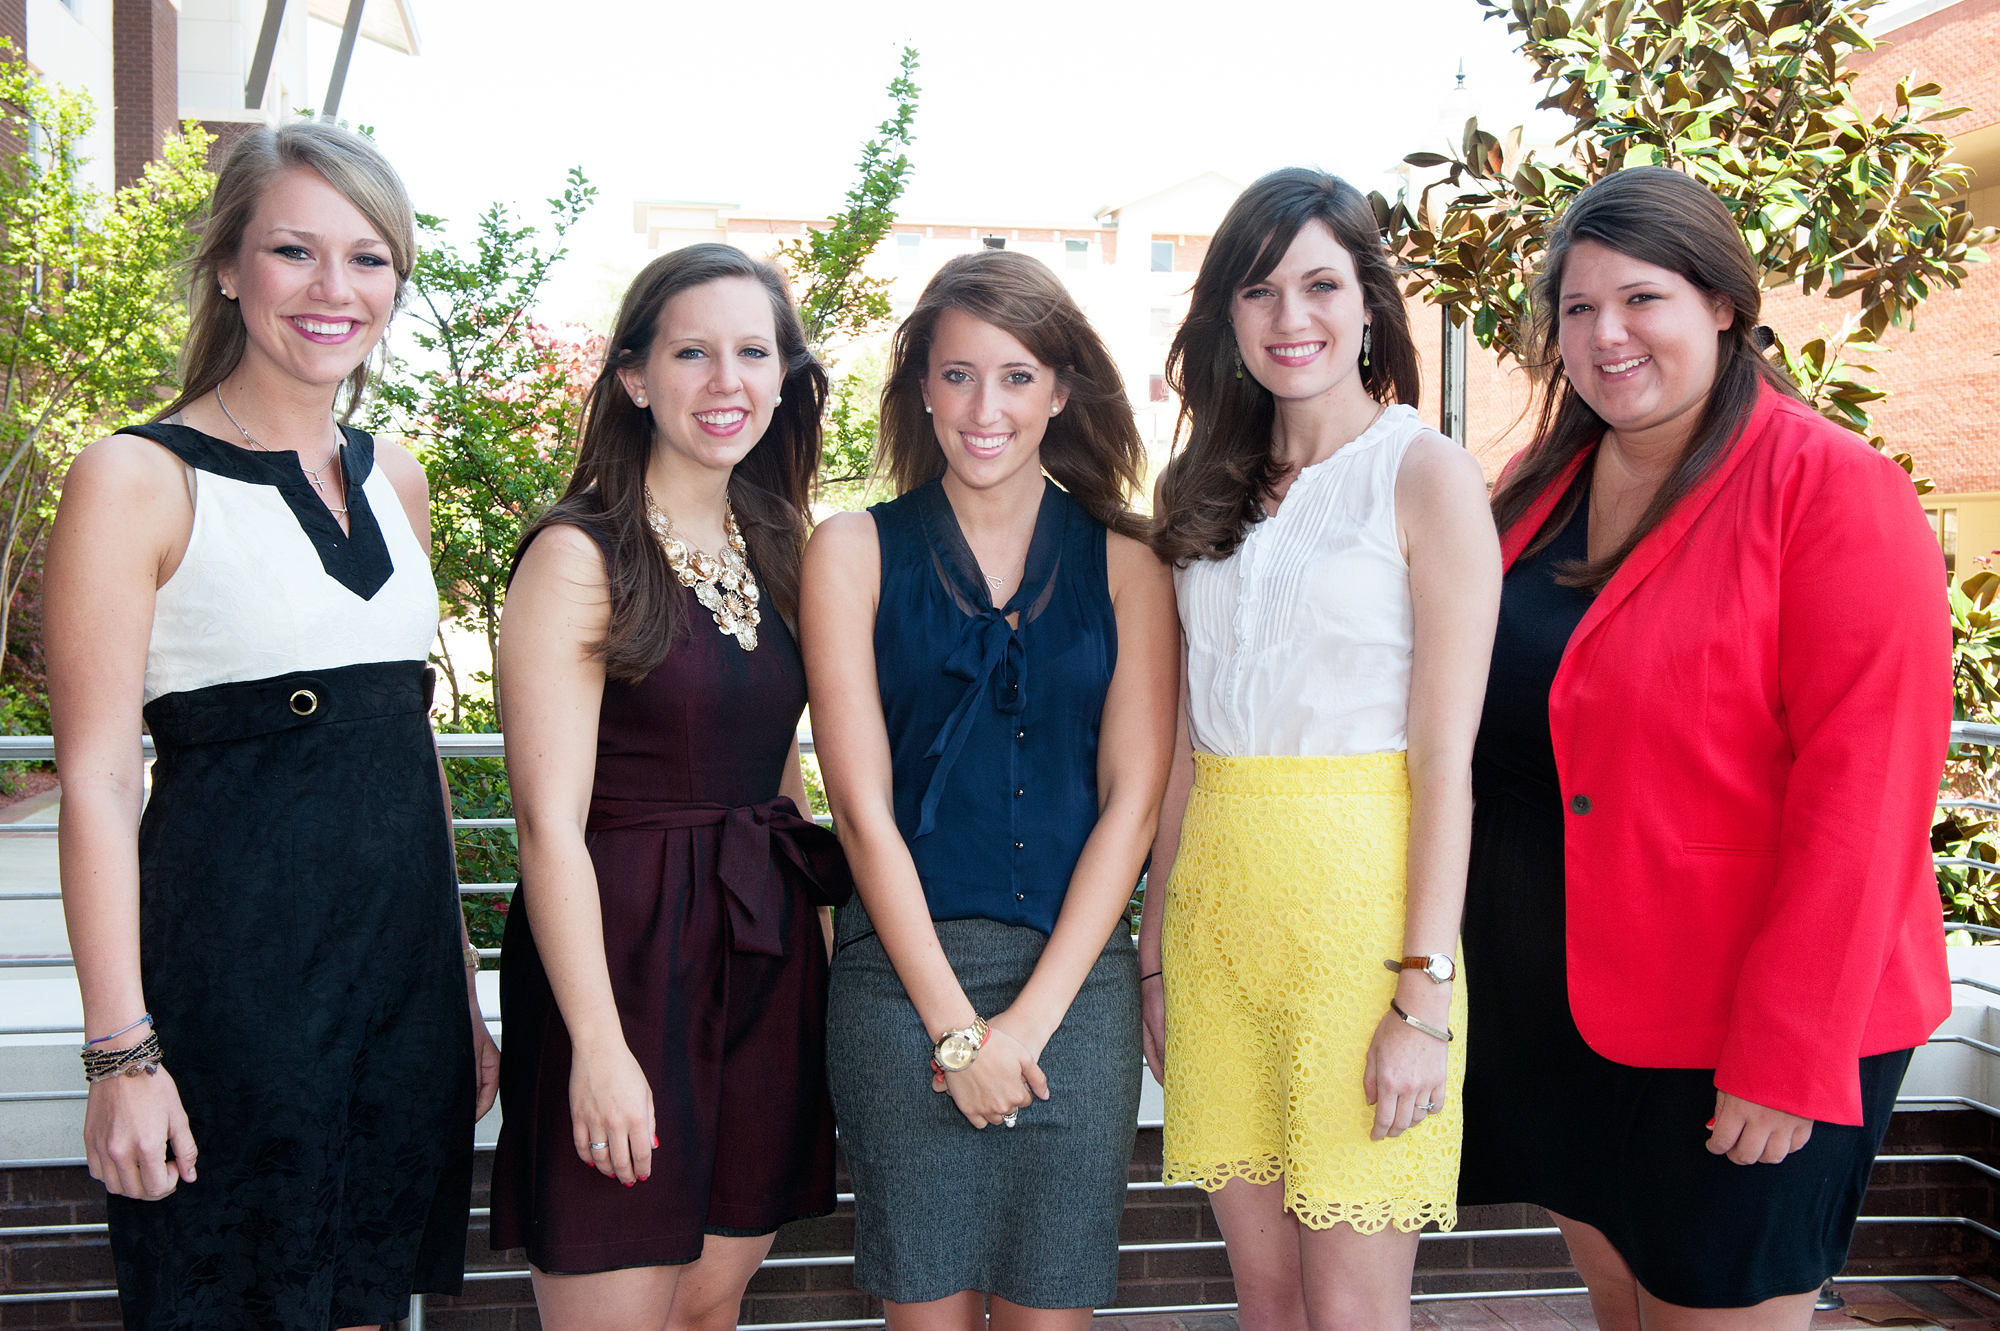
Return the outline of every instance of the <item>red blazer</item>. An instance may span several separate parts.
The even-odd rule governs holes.
[[[1750,1101],[1831,1123],[1862,1123],[1857,1058],[1923,1044],[1951,1009],[1939,900],[1928,842],[1952,713],[1950,626],[1941,553],[1910,481],[1894,462],[1801,404],[1765,387],[1735,445],[1714,473],[1634,549],[1575,629],[1551,689],[1550,720],[1565,809],[1568,980],[1575,1023],[1592,1049],[1624,1065],[1715,1068],[1718,1088]],[[1573,465],[1502,538],[1510,567],[1568,487]]]

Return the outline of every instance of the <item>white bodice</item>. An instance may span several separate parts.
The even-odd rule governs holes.
[[[1408,575],[1396,526],[1395,483],[1406,448],[1426,427],[1412,407],[1394,404],[1361,436],[1296,476],[1276,514],[1256,523],[1228,559],[1196,561],[1174,573],[1187,652],[1190,729],[1195,750],[1220,756],[1336,756],[1405,750],[1415,624]]]
[[[185,427],[163,426],[148,433],[189,465],[195,517],[187,549],[172,577],[157,592],[144,683],[145,702],[171,693],[355,664],[426,659],[437,627],[438,605],[428,560],[387,477],[373,463],[373,440],[354,430],[344,451],[352,534],[344,536],[306,482],[293,453],[251,453]]]

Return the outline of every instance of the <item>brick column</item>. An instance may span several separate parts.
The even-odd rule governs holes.
[[[123,186],[138,179],[147,163],[160,155],[165,136],[176,127],[178,111],[177,36],[178,12],[169,0],[114,0],[113,28],[115,117],[114,131],[116,184]]]

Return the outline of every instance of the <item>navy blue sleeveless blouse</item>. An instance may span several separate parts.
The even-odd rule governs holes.
[[[996,607],[939,480],[872,508],[881,551],[881,593],[874,634],[878,681],[892,754],[894,804],[898,827],[910,849],[934,920],[982,918],[1052,933],[1077,861],[1098,816],[1096,775],[1101,712],[1116,663],[1117,636],[1106,563],[1106,529],[1047,479],[1020,588],[1005,606]]]

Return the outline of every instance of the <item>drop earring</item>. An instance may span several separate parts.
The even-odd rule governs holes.
[[[1235,379],[1240,380],[1244,378],[1244,367],[1240,352],[1240,348],[1233,349],[1234,365],[1235,365],[1234,374]]]
[[[1362,338],[1361,359],[1361,365],[1365,368],[1370,365],[1370,354],[1372,339],[1372,324],[1365,324]]]

